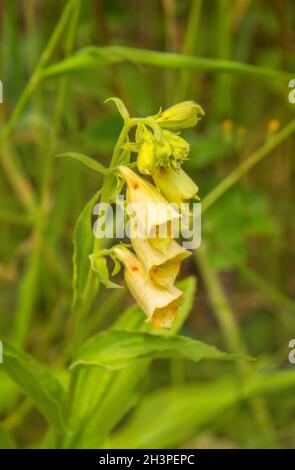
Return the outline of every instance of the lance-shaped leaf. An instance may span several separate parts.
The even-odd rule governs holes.
[[[113,369],[121,369],[131,364],[134,360],[146,358],[152,359],[159,358],[164,358],[187,359],[197,362],[203,359],[226,360],[233,360],[237,359],[237,355],[225,353],[210,345],[184,336],[161,336],[148,333],[131,331],[110,330],[98,334],[86,342],[80,349],[72,366],[98,366]]]
[[[110,173],[109,169],[108,169],[101,164],[95,160],[85,155],[79,153],[71,152],[67,152],[65,153],[59,154],[54,157],[58,158],[65,157],[74,159],[79,161],[89,168],[105,176],[106,175]]]
[[[93,212],[93,208],[99,196],[99,191],[88,201],[82,210],[77,220],[74,232],[74,237],[73,242],[74,246],[73,265],[73,305],[74,307],[80,298],[85,287],[90,266],[89,256],[93,250],[94,240],[94,236],[91,224],[91,219]]]
[[[65,402],[65,392],[58,381],[44,366],[31,356],[12,346],[5,341],[2,341],[4,355],[1,370],[5,371],[18,385],[21,389],[33,402],[40,411],[45,417],[47,421],[57,428],[60,429],[65,427],[63,413]]]

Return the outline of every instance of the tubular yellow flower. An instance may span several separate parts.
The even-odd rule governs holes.
[[[172,106],[160,113],[156,118],[156,120],[160,126],[167,129],[176,130],[195,126],[201,118],[205,114],[201,106],[193,101],[184,101]]]
[[[134,223],[131,229],[131,242],[138,258],[151,279],[159,286],[168,289],[172,289],[176,278],[179,272],[181,261],[192,255],[189,251],[185,249],[174,240],[170,238],[167,248],[164,252],[154,247],[150,240],[139,237]]]
[[[142,265],[135,255],[125,248],[115,247],[114,251],[119,259],[125,265],[125,280],[132,295],[140,307],[141,307],[148,317],[146,321],[153,324],[156,328],[171,328],[177,313],[177,310],[183,299],[183,292],[175,287],[170,290],[166,290],[156,285],[152,280],[148,278]]]
[[[167,237],[168,230],[171,223],[179,221],[180,217],[179,213],[162,195],[154,186],[142,178],[126,166],[120,166],[118,169],[118,173],[123,177],[127,184],[127,192],[126,197],[128,205],[127,209],[131,217],[136,220],[137,224],[144,230],[143,235],[145,238],[154,237],[158,234],[163,237]]]
[[[154,181],[156,185],[160,190],[165,197],[169,202],[173,202],[179,205],[184,201],[193,198],[197,195],[198,191],[198,187],[188,175],[182,169],[178,172],[170,168],[161,168],[152,175]]]

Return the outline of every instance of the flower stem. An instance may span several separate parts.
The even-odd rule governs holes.
[[[207,196],[205,196],[202,202],[202,214],[232,186],[253,167],[258,163],[295,131],[295,119],[294,119],[289,123],[280,131],[257,150],[230,173],[216,186],[213,189]]]
[[[217,274],[211,266],[207,253],[205,243],[195,253],[195,257],[207,290],[210,302],[212,306],[223,335],[225,341],[229,350],[234,353],[239,352],[246,353],[247,351],[241,335],[236,317],[232,310]],[[263,397],[256,397],[251,399],[250,404],[253,413],[260,428],[264,434],[268,445],[271,447],[276,447],[276,441],[275,430],[272,423],[270,415]],[[237,360],[237,368],[243,379],[247,379],[252,374],[251,367],[243,361]]]

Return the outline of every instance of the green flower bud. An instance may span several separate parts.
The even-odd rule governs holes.
[[[170,145],[172,149],[172,155],[175,160],[178,161],[182,162],[187,159],[189,153],[190,147],[189,143],[184,139],[177,134],[173,132],[167,130],[163,130],[163,134],[165,138]]]
[[[166,139],[164,139],[160,142],[155,141],[155,153],[157,162],[157,166],[168,166],[169,162],[169,158],[172,154],[172,149]]]
[[[140,146],[137,159],[137,167],[140,173],[149,175],[152,174],[156,167],[157,160],[156,158],[154,145],[152,140],[150,139],[146,139],[148,140],[144,140]]]
[[[157,123],[162,127],[168,129],[174,130],[178,130],[186,128],[195,126],[201,118],[205,114],[201,106],[193,101],[185,101],[170,107],[162,112],[160,112],[156,118]]]
[[[135,255],[128,250],[119,246],[114,248],[114,252],[118,258],[125,266],[125,279],[128,287],[132,295],[147,316],[146,322],[150,323],[157,328],[171,328],[176,317],[178,308],[182,302],[184,298],[183,292],[173,286],[169,290],[158,286],[150,279],[141,263]]]
[[[138,152],[137,163],[137,167],[140,173],[150,175],[155,171],[157,164],[157,160],[155,146],[155,140],[152,133],[147,129],[145,125],[139,124],[136,131],[136,141],[139,148]]]
[[[188,175],[181,169],[177,172],[171,168],[161,168],[152,175],[154,181],[156,185],[164,196],[169,202],[174,202],[179,205],[184,201],[196,197],[198,191],[198,187]]]

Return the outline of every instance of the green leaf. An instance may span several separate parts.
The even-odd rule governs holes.
[[[65,393],[60,384],[49,372],[47,369],[31,356],[12,346],[3,340],[3,350],[4,354],[3,363],[1,366],[1,370],[5,371],[18,385],[21,389],[34,403],[40,411],[52,425],[59,429],[65,427],[63,413],[65,402]]]
[[[9,431],[0,426],[0,449],[15,449],[16,447],[16,445],[12,436]]]
[[[73,263],[73,306],[75,306],[80,298],[85,287],[90,266],[89,256],[92,252],[94,241],[94,237],[91,223],[91,219],[93,212],[93,208],[99,196],[100,191],[98,191],[88,202],[84,207],[79,216],[76,223],[73,242],[74,246]]]
[[[79,161],[85,165],[89,168],[105,176],[106,175],[110,173],[110,171],[101,164],[95,160],[85,155],[79,153],[71,152],[67,152],[65,153],[59,154],[55,156],[57,158],[66,157],[75,159]]]
[[[101,447],[106,436],[118,423],[137,403],[144,390],[146,376],[151,365],[151,359],[136,359],[126,368],[119,370],[114,370],[98,367],[89,367],[81,369],[77,391],[73,407],[74,413],[71,418],[71,435],[66,443],[67,447],[79,448],[84,447]],[[145,322],[146,316],[135,303],[121,315],[113,326],[113,329],[129,331],[145,331],[150,328]],[[178,317],[175,323],[175,331],[181,328],[190,311],[195,294],[196,285],[195,278],[191,276],[177,283],[177,287],[184,291],[185,300],[179,309]]]
[[[151,393],[145,397],[125,426],[112,436],[105,445],[109,448],[170,448],[179,446],[196,434],[200,428],[216,419],[222,413],[243,401],[257,395],[279,393],[285,389],[294,387],[295,381],[295,373],[286,371],[260,375],[252,377],[244,384],[239,380],[220,380],[209,383],[193,383],[180,386],[171,386]]]
[[[4,371],[1,362],[0,364],[0,415],[5,414],[3,413],[8,412],[15,406],[15,402],[17,399],[17,387],[15,383]]]
[[[197,362],[203,359],[228,360],[233,360],[238,356],[220,351],[213,346],[204,343],[184,336],[163,336],[140,332],[122,331],[110,330],[96,335],[89,340],[81,347],[73,364],[72,367],[81,366],[96,366],[105,367],[111,369],[121,369],[131,364],[134,360],[144,358],[154,359],[157,358],[165,358],[188,359]]]
[[[121,286],[115,283],[110,280],[109,272],[106,259],[102,256],[99,256],[99,252],[94,255],[90,256],[91,265],[93,270],[94,270],[98,277],[100,282],[107,288],[121,288]]]
[[[117,97],[113,97],[106,99],[105,102],[106,103],[110,101],[113,101],[115,104],[120,114],[124,121],[128,119],[129,118],[129,114],[127,109],[125,105],[121,99]]]

